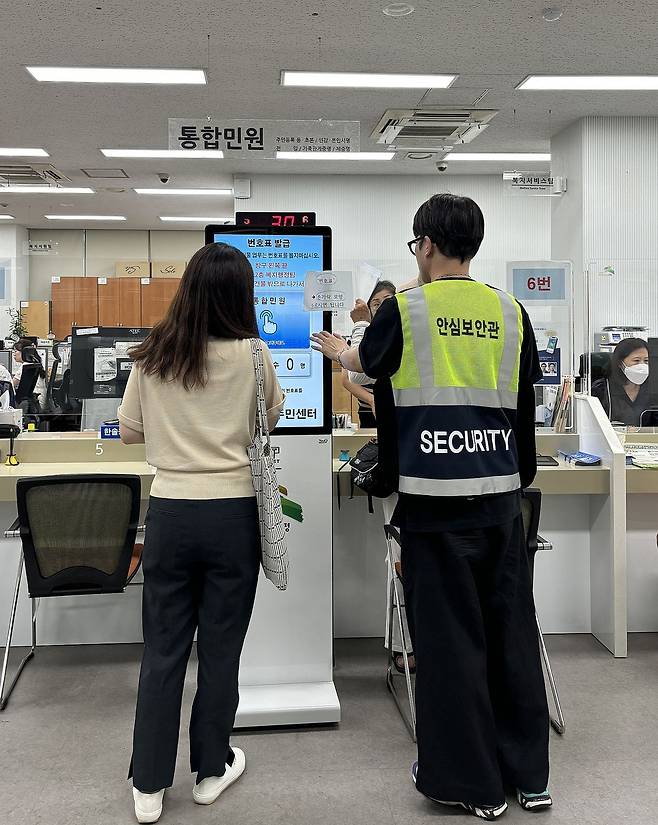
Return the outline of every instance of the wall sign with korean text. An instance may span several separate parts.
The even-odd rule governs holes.
[[[298,152],[354,152],[360,150],[360,122],[319,120],[299,121],[252,119],[228,120],[218,118],[169,118],[168,123],[168,148],[180,150],[222,150],[226,157],[246,157],[265,159],[275,159],[277,151]]]
[[[560,385],[564,375],[570,372],[572,347],[571,320],[571,263],[562,261],[522,261],[507,263],[507,288],[524,306],[528,313],[535,335],[543,378],[538,383],[548,385]]]

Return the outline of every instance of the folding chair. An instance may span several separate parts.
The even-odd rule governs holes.
[[[534,565],[536,553],[541,550],[552,550],[552,544],[538,534],[541,505],[541,490],[530,488],[524,491],[522,502],[522,512],[524,523],[529,566],[530,566],[531,581],[534,586]],[[551,714],[550,721],[553,728],[560,735],[564,735],[566,728],[566,723],[561,704],[555,678],[552,669],[545,644],[541,627],[537,613],[535,613],[542,659],[549,684],[555,708],[555,716]]]
[[[401,676],[395,668],[394,662],[396,653],[393,649],[393,624],[395,620],[399,629],[402,649],[406,652],[408,639],[403,618],[404,598],[401,592],[402,582],[395,566],[393,554],[393,542],[401,545],[399,530],[388,523],[384,528],[387,544],[387,562],[390,566],[391,572],[391,580],[388,601],[388,662],[386,682],[404,722],[414,742],[416,741],[416,710],[413,684],[407,654],[403,655],[408,711],[404,706],[404,701],[400,697],[396,684],[396,677]]]

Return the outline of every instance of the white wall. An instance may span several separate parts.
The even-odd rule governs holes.
[[[412,224],[416,209],[433,194],[444,191],[467,195],[476,200],[484,212],[486,224],[485,240],[473,266],[473,273],[495,286],[504,286],[505,261],[517,259],[545,258],[550,256],[550,198],[518,198],[505,195],[500,176],[451,176],[438,174],[429,176],[265,175],[252,177],[252,196],[249,201],[237,201],[237,209],[260,211],[277,210],[316,211],[319,224],[332,226],[333,231],[334,269],[353,269],[363,260],[382,268],[386,277],[399,284],[416,276],[415,262],[405,244],[413,237]]]

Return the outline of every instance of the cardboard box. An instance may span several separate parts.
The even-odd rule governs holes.
[[[180,278],[183,276],[186,266],[186,261],[153,261],[151,264],[151,274],[153,278]]]
[[[150,263],[147,261],[117,261],[115,267],[115,272],[117,277],[150,277]]]

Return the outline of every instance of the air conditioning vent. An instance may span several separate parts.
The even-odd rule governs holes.
[[[29,185],[43,185],[45,182],[54,186],[66,182],[71,182],[71,179],[51,164],[30,164],[14,165],[0,164],[0,185],[22,184]]]
[[[495,109],[461,109],[437,107],[426,107],[419,109],[387,110],[370,136],[378,143],[386,145],[396,150],[446,152],[458,145],[469,143],[482,132],[497,113]]]

